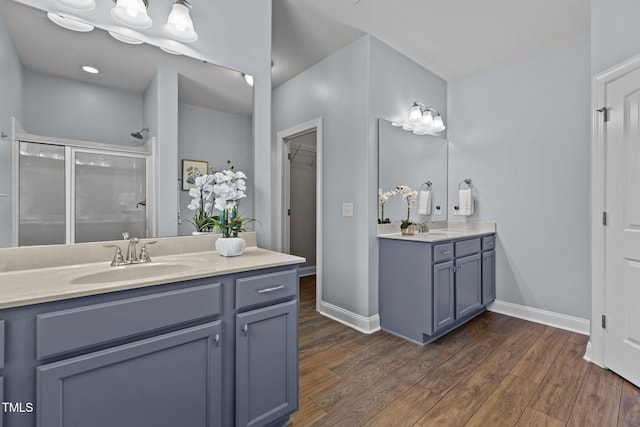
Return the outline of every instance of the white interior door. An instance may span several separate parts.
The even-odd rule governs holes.
[[[605,235],[606,312],[607,322],[605,333],[605,366],[640,387],[640,69],[636,69],[607,84],[606,91],[609,119],[605,129],[606,157],[606,167],[605,204],[608,217]]]

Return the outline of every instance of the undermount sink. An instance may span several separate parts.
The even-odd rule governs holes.
[[[114,267],[111,267],[107,270],[89,274],[78,277],[70,281],[71,284],[87,284],[115,282],[141,279],[153,277],[180,273],[188,270],[191,266],[187,264],[157,263],[150,263],[146,264],[137,264]]]

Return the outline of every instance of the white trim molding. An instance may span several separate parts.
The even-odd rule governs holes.
[[[590,329],[590,320],[562,314],[503,301],[496,300],[495,302],[488,306],[488,310],[494,312],[525,320],[550,326],[557,328],[566,330],[584,335],[589,335]]]
[[[323,301],[320,304],[319,312],[324,316],[339,322],[360,332],[367,334],[371,334],[380,330],[380,319],[378,314],[370,317],[366,317],[349,311],[342,308]]]
[[[606,107],[606,89],[607,85],[628,73],[640,67],[640,55],[636,55],[621,63],[608,69],[593,77],[592,84],[592,109],[591,174],[591,313],[592,325],[600,325],[601,316],[606,314],[606,295],[605,264],[606,260],[605,241],[605,228],[602,223],[602,213],[606,211],[606,136],[602,114],[599,109]],[[605,358],[605,330],[597,326],[591,330],[590,341],[586,351],[590,361],[602,367],[606,367]]]

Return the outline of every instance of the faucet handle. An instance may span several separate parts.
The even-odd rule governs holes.
[[[124,240],[128,240],[129,238],[129,233],[125,231],[125,232],[122,233],[123,238]]]
[[[111,266],[120,266],[125,264],[125,262],[124,257],[122,253],[122,249],[119,246],[111,244],[107,244],[109,245],[103,245],[103,247],[108,248],[114,248],[116,249],[113,260],[112,259]]]
[[[142,264],[143,263],[151,262],[151,259],[148,254],[147,245],[149,245],[157,243],[157,241],[151,241],[143,244],[142,248],[141,248],[139,260]]]

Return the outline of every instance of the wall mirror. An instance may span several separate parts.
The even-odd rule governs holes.
[[[424,215],[419,213],[419,199],[410,210],[410,219],[417,223],[428,221],[441,221],[447,219],[447,208],[448,144],[447,140],[430,135],[416,135],[399,127],[384,119],[378,119],[378,144],[379,152],[378,187],[384,192],[393,191],[398,185],[404,185],[420,193],[421,189],[426,190],[430,181],[431,203],[431,209],[429,214]],[[401,221],[407,218],[407,204],[399,194],[389,199],[384,205],[384,217],[389,218],[392,222]],[[379,205],[377,218],[381,219],[381,210]],[[440,213],[435,209],[440,206]]]
[[[251,174],[253,134],[252,127],[253,89],[245,82],[240,72],[185,56],[173,54],[148,44],[127,44],[116,40],[105,31],[98,28],[86,33],[67,30],[56,25],[47,18],[46,12],[12,1],[3,1],[0,5],[0,37],[10,38],[22,68],[22,98],[12,104],[22,106],[22,112],[7,112],[18,118],[26,133],[51,137],[133,146],[144,144],[147,135],[155,135],[157,130],[152,129],[140,139],[132,136],[147,127],[144,116],[145,101],[144,92],[159,69],[176,70],[178,77],[178,152],[176,156],[176,170],[182,158],[209,161],[215,168],[223,168],[227,159],[232,159],[236,168]],[[186,209],[189,199],[187,192],[181,191],[177,182],[176,187],[165,191],[175,192],[183,218],[189,218],[193,213]],[[3,197],[0,201],[0,225],[11,226],[11,200]],[[77,117],[68,109],[69,105],[84,112],[96,112],[92,117]],[[81,65],[93,65],[100,69],[100,74],[89,74],[81,70]],[[189,234],[193,228],[187,223],[178,226],[178,234]],[[7,156],[8,139],[3,139],[0,156]],[[11,246],[11,241],[0,235],[0,246]],[[11,175],[3,171],[2,179],[11,181]],[[7,159],[1,159],[3,165],[11,165]],[[3,125],[9,121],[7,117],[1,117]],[[7,134],[10,129],[1,129]]]

